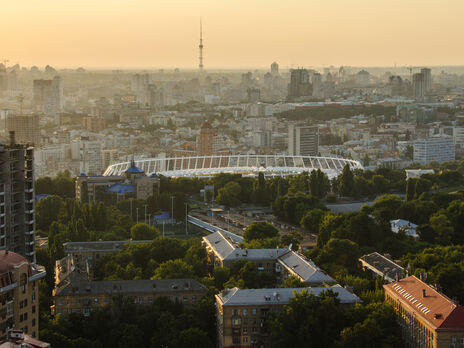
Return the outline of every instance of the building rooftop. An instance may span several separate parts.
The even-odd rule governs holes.
[[[404,269],[399,265],[388,258],[382,255],[377,252],[373,252],[373,253],[365,255],[360,258],[361,263],[366,267],[375,273],[385,278],[386,281],[392,282],[396,280],[398,275],[399,278],[401,278]]]
[[[19,254],[9,251],[4,250],[0,250],[0,273],[4,273],[9,271],[18,266],[24,263],[29,263],[29,261],[24,257]]]
[[[288,303],[295,293],[299,293],[305,289],[316,296],[319,296],[322,292],[330,290],[337,294],[337,296],[341,303],[345,304],[361,302],[359,298],[338,284],[330,287],[319,287],[297,288],[276,288],[254,289],[240,289],[236,288],[223,290],[220,294],[216,295],[224,306],[267,305],[283,305]]]
[[[124,241],[104,241],[82,242],[67,242],[63,244],[65,253],[88,252],[116,252],[120,250],[126,244],[152,243],[152,240],[128,240]]]
[[[298,275],[303,282],[312,283],[327,283],[334,282],[334,279],[329,276],[325,272],[315,265],[312,261],[307,259],[301,255],[293,251],[289,251],[283,255],[278,258],[279,263],[284,267],[288,269],[292,273]]]
[[[119,183],[110,186],[106,188],[106,191],[115,192],[120,194],[124,194],[128,192],[134,192],[135,190],[135,189],[134,185],[128,184],[119,184]]]
[[[82,281],[70,282],[66,285],[56,289],[55,296],[64,296],[80,294],[87,295],[120,293],[127,294],[176,292],[189,291],[199,291],[203,290],[206,292],[207,288],[202,284],[192,279],[158,279],[156,280],[127,280],[105,281]]]
[[[396,298],[400,300],[404,306],[408,307],[417,314],[438,330],[455,329],[464,330],[464,307],[456,304],[446,296],[440,293],[424,282],[414,276],[411,276],[383,286],[388,291],[396,295]]]

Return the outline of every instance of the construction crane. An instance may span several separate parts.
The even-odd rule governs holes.
[[[416,67],[411,66],[407,67],[404,67],[409,70],[410,74],[410,80],[412,83],[412,77],[413,69],[420,69],[423,67]]]

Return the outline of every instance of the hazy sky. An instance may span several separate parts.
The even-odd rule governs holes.
[[[162,0],[0,0],[0,60],[7,59],[12,63],[43,66],[47,64],[60,67],[198,67],[199,17],[204,19],[204,63],[206,68],[231,67],[265,67],[275,60],[283,67],[297,66],[362,65],[464,65],[463,24],[464,0]]]

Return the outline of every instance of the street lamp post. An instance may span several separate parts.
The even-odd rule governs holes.
[[[183,203],[185,204],[185,234],[188,235],[188,204],[187,202]]]
[[[174,196],[172,196],[170,197],[171,201],[171,219],[173,225],[174,223],[174,214],[173,210]]]

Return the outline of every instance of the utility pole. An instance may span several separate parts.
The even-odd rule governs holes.
[[[183,203],[185,204],[185,234],[188,235],[188,204],[187,202]]]
[[[173,210],[174,196],[172,196],[170,197],[171,201],[171,219],[173,225],[174,223],[174,214]]]

